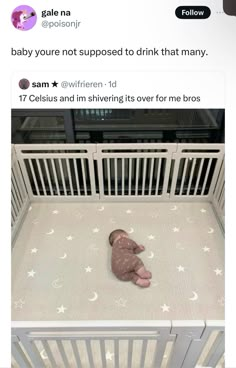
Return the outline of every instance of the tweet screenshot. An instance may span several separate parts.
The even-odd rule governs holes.
[[[235,0],[173,1],[93,1],[86,2],[31,0],[26,4],[15,0],[3,5],[2,51],[4,55],[1,98],[3,113],[1,155],[2,179],[0,183],[1,233],[1,307],[0,368],[236,368],[235,337],[236,324],[235,271],[235,163],[236,129],[236,4]]]

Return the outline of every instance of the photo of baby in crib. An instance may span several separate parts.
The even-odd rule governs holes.
[[[110,233],[109,238],[110,245],[112,246],[112,256],[111,260],[112,266],[112,271],[116,276],[119,280],[126,281],[131,281],[135,284],[141,287],[150,287],[150,280],[152,276],[151,272],[147,271],[142,261],[137,255],[146,249],[143,245],[139,245],[130,238],[127,232],[121,229],[116,229]]]

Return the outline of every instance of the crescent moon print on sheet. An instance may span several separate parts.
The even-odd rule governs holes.
[[[64,253],[64,255],[58,258],[62,259],[66,259],[67,257],[67,253]]]
[[[151,251],[150,250],[150,255],[146,257],[148,258],[151,259],[155,258],[154,257],[154,253]]]
[[[95,292],[93,292],[93,297],[92,298],[88,298],[89,301],[93,302],[97,300],[98,298],[98,294]]]
[[[102,206],[99,208],[98,209],[99,212],[103,212],[105,208],[106,207]]]
[[[48,358],[45,354],[44,356],[45,350],[42,350],[40,353],[41,358],[44,360],[48,359]]]
[[[192,294],[193,292],[193,297],[191,298],[189,298],[189,300],[194,301],[198,300],[198,294],[197,293],[193,291]]]
[[[130,234],[134,233],[134,229],[131,227],[128,232]]]
[[[56,289],[63,287],[63,285],[64,284],[60,283],[60,279],[58,278],[59,279],[55,279],[52,283],[52,287]]]
[[[51,229],[50,231],[46,233],[46,235],[50,235],[54,234],[54,229]]]
[[[176,211],[178,208],[176,205],[174,206],[169,210],[173,211]]]
[[[214,233],[214,229],[211,227],[209,227],[208,234],[210,234]]]

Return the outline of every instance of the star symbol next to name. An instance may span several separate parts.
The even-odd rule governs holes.
[[[52,81],[52,87],[57,87],[58,86],[58,82],[54,81],[53,83]]]
[[[165,304],[160,307],[161,308],[163,312],[169,312],[170,306],[169,306]]]

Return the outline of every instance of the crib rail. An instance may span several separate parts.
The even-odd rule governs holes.
[[[34,145],[16,145],[16,149],[17,155],[30,198],[32,201],[36,199],[38,200],[42,199],[53,200],[60,198],[60,200],[70,200],[74,199],[93,200],[97,198],[95,186],[94,169],[93,154],[96,150],[96,145],[53,144],[46,144],[42,145],[36,144]]]
[[[154,143],[152,144],[89,144],[85,145],[75,144],[15,145],[17,156],[26,185],[31,200],[88,200],[121,201],[134,200],[156,201],[160,200],[185,201],[211,201],[218,177],[224,155],[224,144],[162,144]]]
[[[27,210],[29,206],[29,200],[28,196],[22,176],[19,165],[14,148],[12,145],[11,158],[11,227],[12,239],[13,241],[22,221]]]
[[[181,368],[194,368],[198,363],[202,367],[221,367],[224,351],[224,323],[220,321],[144,321],[128,322],[125,326],[123,321],[112,322],[108,321],[76,322],[70,322],[28,322],[25,328],[21,322],[14,322],[12,344],[13,368],[30,368],[70,368],[76,367],[83,368]]]
[[[223,228],[224,228],[225,222],[225,159],[223,159],[218,175],[216,184],[213,193],[213,198],[212,202],[217,214]]]

